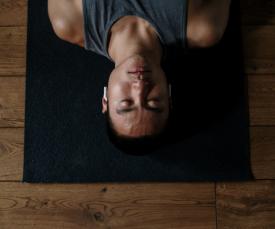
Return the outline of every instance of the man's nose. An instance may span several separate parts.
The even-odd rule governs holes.
[[[135,79],[133,82],[133,87],[134,87],[138,89],[143,89],[146,85],[148,83],[143,80],[139,79]]]
[[[137,80],[133,82],[133,86],[134,92],[135,93],[137,98],[139,99],[139,103],[142,103],[147,94],[149,89],[149,85],[148,82],[147,82],[143,80]]]
[[[150,85],[149,81],[148,81],[144,79],[135,79],[133,82],[133,88],[140,92],[140,93],[144,91],[149,90],[147,89],[151,86]]]

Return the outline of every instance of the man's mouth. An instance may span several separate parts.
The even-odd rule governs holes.
[[[138,74],[142,74],[147,73],[152,71],[130,71],[127,73]]]
[[[130,69],[129,73],[138,73],[149,72],[149,68],[148,70],[146,66],[135,66],[134,68]]]

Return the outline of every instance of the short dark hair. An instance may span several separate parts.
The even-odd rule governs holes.
[[[131,154],[141,155],[150,153],[155,149],[159,148],[164,141],[166,137],[165,137],[169,122],[169,116],[166,122],[164,128],[163,128],[158,132],[154,134],[137,137],[131,137],[119,134],[115,128],[110,116],[109,109],[108,107],[106,114],[105,112],[106,126],[106,128],[108,136],[113,145],[124,152]]]

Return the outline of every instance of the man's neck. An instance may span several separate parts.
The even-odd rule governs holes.
[[[160,63],[162,55],[162,49],[161,44],[155,31],[153,27],[146,21],[140,18],[131,16],[125,16],[114,24],[110,30],[108,46],[108,53],[115,63],[116,67],[126,59],[136,54],[139,54],[145,57],[149,60],[155,62]]]

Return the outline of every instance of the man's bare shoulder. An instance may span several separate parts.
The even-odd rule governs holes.
[[[60,38],[71,43],[76,44],[83,47],[84,45],[84,26],[83,9],[82,0],[48,0],[48,11],[49,17],[55,33]]]

